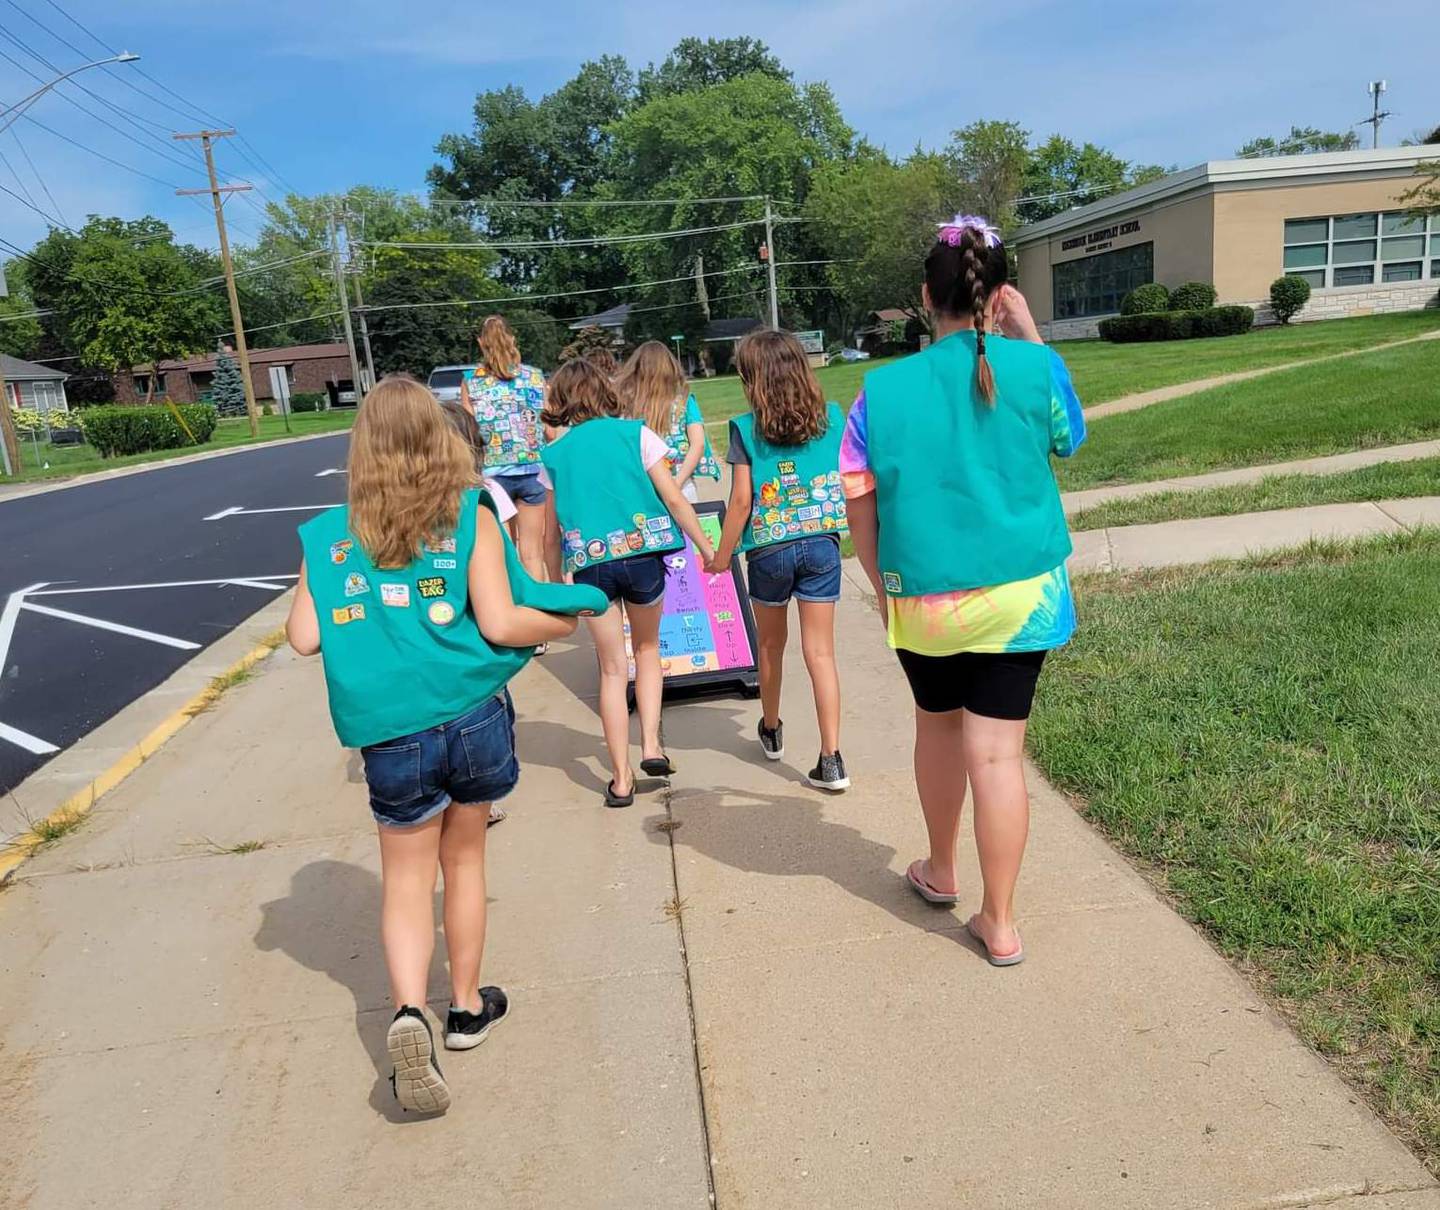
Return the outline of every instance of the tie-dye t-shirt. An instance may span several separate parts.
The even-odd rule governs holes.
[[[1068,642],[1077,626],[1073,598],[1065,564],[1035,577],[987,587],[909,597],[888,597],[890,646],[932,657],[968,652],[989,653],[1049,650]],[[1086,431],[1081,406],[1063,360],[1052,351],[1051,378],[1051,450],[1066,458],[1085,440]],[[862,391],[849,415],[840,453],[840,471],[848,500],[875,492],[876,482],[868,462],[866,400]]]

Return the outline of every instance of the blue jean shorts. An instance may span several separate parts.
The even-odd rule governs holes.
[[[629,604],[643,607],[655,604],[663,598],[665,589],[665,566],[661,553],[649,553],[582,567],[573,573],[574,583],[592,586],[603,592],[611,603],[622,600]]]
[[[515,751],[514,710],[508,691],[502,691],[460,718],[423,731],[361,749],[375,821],[386,827],[412,827],[423,823],[447,809],[452,803],[479,804],[494,802],[508,795],[519,781],[519,766]]]
[[[524,472],[516,473],[495,474],[489,475],[507,494],[515,504],[534,505],[544,505],[550,492],[543,484],[537,471],[528,473]]]
[[[748,590],[753,603],[772,606],[786,606],[792,598],[815,603],[832,603],[839,600],[841,581],[841,560],[838,538],[821,533],[750,552],[747,559]]]

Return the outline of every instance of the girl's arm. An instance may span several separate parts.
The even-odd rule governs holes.
[[[315,604],[308,583],[305,563],[302,558],[296,590],[285,627],[288,641],[297,653],[304,656],[312,656],[320,652],[320,630]]]
[[[700,524],[694,509],[682,494],[665,461],[661,459],[649,468],[648,473],[662,502],[685,534],[695,545],[703,564],[707,564],[713,559],[714,551],[709,539]]]
[[[750,463],[733,463],[731,467],[732,483],[720,544],[706,570],[711,574],[722,574],[729,568],[734,552],[738,545],[751,515],[753,503],[753,488],[752,469]]]
[[[696,422],[686,424],[688,447],[687,455],[674,472],[674,478],[681,487],[690,480],[704,454],[705,444],[705,429],[703,423]]]
[[[506,569],[503,537],[493,514],[482,505],[477,510],[475,546],[467,569],[469,593],[480,632],[489,643],[509,647],[528,647],[568,636],[575,631],[578,619],[516,605]]]
[[[888,599],[878,567],[878,520],[877,497],[873,490],[863,495],[852,497],[847,502],[848,521],[852,542],[857,556],[876,594],[878,608],[882,621],[888,624]]]

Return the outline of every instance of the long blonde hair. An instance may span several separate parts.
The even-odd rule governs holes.
[[[615,388],[627,416],[643,420],[657,435],[666,436],[670,431],[677,406],[683,402],[686,392],[686,377],[682,366],[671,350],[659,341],[651,340],[640,345],[626,360],[615,379]]]
[[[513,332],[507,322],[501,315],[494,314],[484,319],[477,337],[482,369],[490,376],[507,381],[515,378],[520,368],[521,358]]]
[[[363,400],[352,431],[348,464],[349,525],[368,557],[378,568],[403,568],[420,555],[423,543],[449,537],[456,530],[462,491],[478,482],[475,460],[467,444],[451,425],[436,398],[427,388],[406,374],[385,377]]]

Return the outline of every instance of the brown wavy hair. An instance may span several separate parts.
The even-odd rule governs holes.
[[[582,354],[582,358],[598,368],[608,377],[613,378],[619,370],[619,365],[613,353],[609,348],[601,347],[591,347]]]
[[[485,450],[486,446],[477,424],[473,410],[465,403],[458,400],[446,400],[439,403],[451,425],[466,443],[472,453],[477,474],[483,474]]]
[[[756,428],[768,443],[786,447],[802,445],[824,434],[828,427],[827,401],[798,339],[792,333],[771,329],[760,329],[747,334],[739,343],[736,353],[736,363],[746,395],[754,415]]]
[[[651,340],[642,344],[629,355],[614,381],[615,389],[626,415],[643,420],[656,434],[669,435],[677,406],[682,405],[687,393],[687,381],[682,366],[671,350],[659,341]]]
[[[548,380],[541,420],[552,427],[571,427],[590,419],[621,416],[622,407],[609,378],[587,358],[576,358],[562,364]]]
[[[474,458],[469,446],[450,423],[436,398],[426,387],[407,375],[391,375],[383,379],[363,400],[352,431],[348,464],[349,526],[370,559],[379,569],[403,568],[420,555],[423,544],[452,536],[457,526],[462,491],[479,483]]]
[[[505,319],[500,314],[492,314],[483,321],[477,337],[480,355],[480,368],[492,377],[508,381],[515,378],[521,366],[521,356],[512,330]]]

